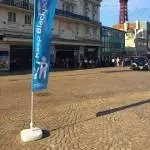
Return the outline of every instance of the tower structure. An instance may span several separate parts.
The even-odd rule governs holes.
[[[122,24],[126,22],[127,20],[128,22],[128,0],[120,0],[120,10],[119,23]]]

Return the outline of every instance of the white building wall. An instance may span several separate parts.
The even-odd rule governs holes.
[[[80,38],[84,38],[85,34],[85,29],[83,24],[79,24],[79,30],[78,37]]]
[[[85,22],[78,20],[79,21],[69,19],[65,19],[62,17],[60,17],[56,16],[55,19],[53,29],[53,34],[65,39],[74,39],[81,38],[95,40],[99,40],[100,38],[100,28],[97,26],[99,25],[94,25],[87,22],[86,24]],[[12,7],[1,7],[0,5],[0,30],[6,29],[8,31],[10,30],[16,32],[25,32],[31,34],[32,32],[32,24],[30,25],[25,25],[25,14],[31,14],[32,13],[25,10]],[[83,0],[67,0],[69,1],[75,5],[75,13],[78,14],[86,16],[85,15],[85,8],[84,6],[87,5],[89,8],[88,14],[86,14],[87,15],[92,19],[92,12],[94,1],[95,0],[87,0],[89,1]],[[8,22],[8,13],[9,11],[17,13],[16,14],[16,21],[17,22],[13,23]],[[58,4],[58,8],[61,9],[62,9],[62,7],[64,0],[59,0]],[[98,13],[97,16],[96,15],[95,20],[99,20],[98,16],[100,15]],[[99,8],[97,4],[95,3],[97,7],[97,12]],[[33,0],[30,0],[30,3],[33,3]],[[88,28],[89,32],[87,34],[87,28]],[[96,28],[98,29],[93,29]]]
[[[58,3],[58,7],[59,9],[63,9],[63,3],[66,3],[66,1],[69,2],[69,3],[74,5],[74,9],[73,13],[74,13],[85,16],[89,17],[92,20],[99,21],[100,19],[100,10],[99,12],[100,1],[98,0],[59,0]],[[95,16],[93,19],[93,12],[95,12]]]
[[[4,41],[4,46],[5,44],[8,48],[7,50],[9,51],[11,43],[10,45],[10,41],[17,44],[21,43],[24,44],[24,43],[31,44],[31,39],[15,38],[15,35],[28,35],[32,36],[32,29],[33,13],[34,12],[23,9],[11,6],[5,5],[7,6],[3,5],[0,4],[0,34],[5,33],[14,35],[14,38],[10,38],[10,39],[5,38],[5,40],[8,40],[6,45]],[[61,16],[55,16],[54,24],[53,27],[52,31],[54,36],[54,38],[62,38],[63,43],[63,39],[74,40],[76,40],[76,45],[77,45],[81,46],[80,51],[78,54],[78,58],[79,60],[80,56],[84,55],[84,47],[80,45],[85,45],[86,43],[86,39],[95,40],[101,41],[100,40],[100,26],[89,22],[77,19],[74,19]],[[69,1],[74,4],[74,8],[73,13],[80,15],[89,17],[92,20],[98,21],[98,23],[100,19],[99,8],[99,1],[101,0],[59,0],[57,8],[59,9],[63,9],[63,1]],[[16,15],[16,22],[12,23],[13,22],[8,22],[8,12],[14,12]],[[25,15],[28,14],[32,16],[31,20],[31,24],[25,24]],[[53,53],[56,53],[54,44],[53,47]],[[2,49],[2,44],[0,44],[0,51],[5,49]],[[33,4],[34,0],[29,0],[30,3]],[[93,11],[95,11],[96,12],[94,18],[93,17]],[[92,40],[89,44],[89,45],[93,45]],[[84,43],[80,42],[84,39],[85,43],[83,42]],[[87,6],[89,10],[87,10],[85,6]],[[99,44],[95,44],[97,45],[100,46],[100,42]],[[10,57],[7,61],[9,62]],[[54,56],[54,60],[55,58],[57,56]],[[7,69],[9,70],[9,65]],[[61,43],[60,40],[59,43]],[[69,44],[72,42],[68,43]]]
[[[15,11],[15,9],[11,9],[7,10],[6,8],[0,8],[0,30],[15,31],[13,32],[17,31],[16,32],[22,31],[20,32],[29,32],[27,33],[31,32],[32,28],[32,25],[25,25],[25,14],[29,14],[24,12],[23,12],[16,9]],[[8,12],[15,12],[16,14],[16,22],[14,23],[8,21]]]
[[[60,34],[60,20],[56,19],[55,19],[53,27],[53,34],[57,36],[61,35]]]
[[[92,20],[93,20],[92,17],[92,12],[93,10],[92,3],[88,3],[89,13],[88,12],[88,17]]]
[[[75,12],[73,12],[80,15],[84,15],[84,11],[83,6],[84,8],[84,2],[82,1],[77,0],[76,2],[75,0]]]

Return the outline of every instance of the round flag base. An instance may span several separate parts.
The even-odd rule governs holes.
[[[22,130],[21,133],[21,139],[23,142],[27,142],[34,141],[41,139],[43,135],[42,130],[40,128],[34,127],[36,128]]]

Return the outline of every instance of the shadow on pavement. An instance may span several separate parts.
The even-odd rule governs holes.
[[[43,92],[38,92],[35,94],[39,97],[44,97],[52,95],[50,93],[46,91],[41,91]]]
[[[42,130],[43,134],[43,138],[46,138],[50,136],[50,131],[46,130]]]
[[[107,110],[101,111],[96,113],[96,117],[98,117],[108,115],[112,113],[120,111],[134,107],[148,103],[150,103],[150,99],[149,99],[147,100],[146,100],[135,103],[128,105],[115,108]]]
[[[0,76],[10,76],[21,75],[25,75],[32,74],[32,70],[26,70],[22,71],[16,71],[4,72],[0,72]],[[81,71],[99,69],[101,68],[89,68],[85,69],[81,68],[82,69],[67,69],[69,70],[65,69],[51,69],[50,72],[66,72],[79,71],[80,70]],[[102,73],[112,73],[127,72],[131,72],[131,70],[125,69],[121,70],[111,70],[99,71]],[[80,73],[76,75],[85,75],[87,75],[82,73],[81,74]],[[88,73],[91,74],[99,74],[97,73]],[[75,76],[73,75],[66,75],[69,76]]]
[[[73,123],[62,126],[56,127],[58,128],[51,129],[51,133],[52,132],[59,129],[63,129],[70,126],[83,122],[84,122],[95,119],[97,117],[108,115],[115,112],[125,110],[123,109],[128,109],[132,107],[138,106],[143,104],[150,103],[150,99],[142,101],[139,102],[124,106],[119,107],[112,109],[107,110],[99,112],[98,112],[95,114],[97,115],[90,118],[86,118],[88,119],[78,121]]]
[[[110,70],[108,71],[102,71],[102,73],[114,73],[127,72],[132,72],[132,70]]]
[[[19,71],[5,72],[0,72],[0,76],[9,76],[22,75],[27,75],[32,73],[32,71],[30,70],[26,70],[24,71]]]

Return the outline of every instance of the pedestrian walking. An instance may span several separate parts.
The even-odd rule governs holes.
[[[120,60],[118,56],[116,60],[117,66],[118,68],[119,66],[119,64]]]

